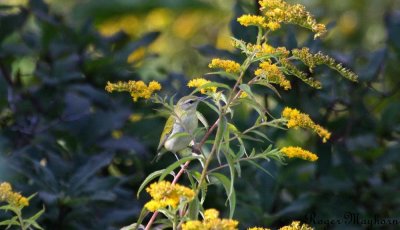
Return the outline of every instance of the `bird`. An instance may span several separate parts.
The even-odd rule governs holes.
[[[159,144],[157,149],[158,153],[163,147],[167,150],[175,154],[187,148],[192,140],[192,135],[195,130],[198,126],[197,109],[198,103],[207,97],[200,97],[189,95],[181,98],[174,107],[173,113],[168,118],[163,131],[161,135]]]

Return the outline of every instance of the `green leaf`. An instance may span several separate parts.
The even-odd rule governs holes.
[[[137,198],[139,198],[139,196],[142,190],[146,187],[148,183],[159,176],[163,174],[164,170],[163,168],[162,170],[158,170],[154,172],[147,176],[145,180],[143,181],[138,190],[137,194]]]
[[[198,92],[202,89],[203,89],[211,87],[224,88],[229,90],[229,91],[231,90],[230,86],[227,85],[222,83],[214,82],[211,82],[207,83],[201,86],[196,88],[191,94],[197,93]]]
[[[219,153],[220,153],[221,145],[223,138],[224,137],[227,126],[227,121],[225,117],[223,115],[220,119],[220,122],[219,122],[217,131],[214,144],[216,149],[216,152],[219,163],[221,163]]]
[[[36,228],[37,223],[35,221],[45,212],[45,207],[43,207],[42,210],[41,210],[29,218],[28,220],[33,221],[36,223],[34,224],[33,224]],[[38,229],[41,229],[40,225]]]
[[[206,101],[201,101],[214,111],[218,114],[219,114],[219,112],[218,108],[214,105]]]
[[[8,228],[13,225],[20,226],[20,224],[17,220],[17,217],[13,217],[12,219],[6,220],[0,222],[0,226],[5,226],[5,225],[9,226],[6,228]]]
[[[203,115],[203,114],[198,111],[196,111],[197,118],[198,118],[205,128],[206,127],[208,130],[209,126],[209,125],[207,121]]]
[[[200,156],[189,156],[181,159],[168,166],[164,171],[160,177],[159,180],[160,181],[164,180],[164,178],[174,170],[179,167],[183,164],[187,162],[188,161],[194,160],[200,158]]]
[[[231,189],[231,182],[228,177],[220,173],[212,173],[209,175],[215,178],[224,186],[226,193],[227,194],[231,194],[228,198],[229,203],[230,207],[230,218],[232,218],[235,210],[236,204],[236,194],[234,190],[235,189]]]
[[[223,77],[225,77],[229,79],[234,80],[236,81],[238,78],[239,77],[231,73],[228,73],[224,71],[217,71],[215,72],[211,72],[204,74],[207,75],[219,75]]]
[[[267,170],[261,166],[257,163],[251,160],[247,161],[245,161],[251,164],[265,173],[273,178],[274,178],[272,174]]]
[[[264,80],[258,80],[260,81],[256,81],[255,84],[261,85],[266,87],[270,89],[280,98],[281,98],[281,96],[276,88],[271,84],[268,81]]]
[[[132,227],[134,227],[133,229],[135,230],[142,226],[141,224],[143,220],[146,216],[148,213],[148,212],[145,207],[143,207],[140,214],[135,226]],[[129,227],[128,225],[127,227]]]
[[[189,203],[189,212],[188,217],[189,215],[190,220],[196,220],[198,219],[198,215],[200,208],[200,202],[197,196]]]
[[[274,142],[269,138],[267,137],[269,136],[267,136],[261,132],[257,130],[251,130],[250,132],[255,134],[271,142]]]

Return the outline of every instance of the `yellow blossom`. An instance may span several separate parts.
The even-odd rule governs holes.
[[[260,57],[268,55],[270,55],[282,57],[286,57],[289,55],[289,51],[284,47],[278,47],[276,48],[266,43],[260,45],[248,43],[246,47],[248,51],[255,54],[257,56],[255,57]]]
[[[231,60],[223,60],[216,58],[214,59],[212,59],[211,63],[208,65],[210,69],[211,68],[221,68],[225,70],[226,72],[231,73],[236,73],[240,72],[240,64],[235,62]]]
[[[0,184],[0,202],[6,202],[13,206],[21,207],[30,205],[29,204],[29,202],[27,198],[18,193],[14,192],[13,193],[12,187],[8,182],[4,182]]]
[[[248,230],[271,230],[269,228],[257,227],[253,227],[251,228],[246,229]]]
[[[265,18],[262,16],[253,15],[247,14],[249,15],[243,15],[236,20],[242,25],[247,27],[251,25],[263,27],[266,27],[267,25],[265,22]]]
[[[247,98],[248,96],[248,94],[246,92],[242,91],[239,96],[239,98]]]
[[[146,51],[145,47],[141,47],[139,48],[134,51],[128,56],[127,61],[129,63],[136,63],[143,59],[145,57]]]
[[[172,184],[167,181],[159,181],[161,182],[156,182],[150,185],[146,190],[152,198],[152,200],[146,203],[145,208],[152,212],[153,212],[161,208],[166,208],[164,207],[170,206],[176,208],[181,201],[189,202],[194,198],[195,194],[193,190],[184,186],[177,184]]]
[[[266,24],[266,28],[267,27],[272,31],[274,31],[280,28],[282,26],[277,22],[269,22]]]
[[[238,221],[230,219],[221,219],[217,217],[219,217],[219,213],[217,210],[213,209],[209,209],[204,212],[204,219],[202,222],[197,220],[188,221],[182,225],[182,230],[212,230],[216,229],[227,230],[235,230],[237,229]]]
[[[161,90],[161,86],[158,82],[154,81],[150,82],[148,86],[142,81],[134,81],[130,80],[127,82],[122,82],[120,81],[116,83],[112,83],[108,82],[105,88],[110,93],[114,91],[120,92],[124,92],[125,91],[130,93],[132,98],[135,102],[140,98],[144,98],[146,99],[150,98],[152,94],[156,91],[157,91]]]
[[[316,161],[318,158],[318,156],[311,152],[303,149],[299,147],[295,147],[289,146],[291,147],[285,147],[280,150],[280,152],[281,152],[287,156],[289,158],[299,158],[310,161]]]
[[[123,136],[123,132],[120,130],[113,130],[111,134],[114,139],[119,139]]]
[[[298,25],[309,29],[315,33],[314,38],[318,38],[326,33],[326,27],[322,24],[318,24],[312,15],[307,11],[303,5],[297,4],[292,5],[282,0],[260,0],[259,3],[261,7],[260,9],[264,14],[268,23],[276,23],[276,25],[271,28],[278,28],[278,23],[289,23]]]
[[[143,119],[143,115],[138,113],[134,113],[129,116],[129,121],[133,122],[137,122]]]
[[[302,224],[298,221],[293,221],[291,224],[280,228],[279,230],[313,230],[313,228],[306,224]]]
[[[198,88],[208,83],[210,83],[212,82],[203,78],[195,78],[197,79],[193,79],[188,82],[187,86],[191,88],[196,87]],[[208,92],[213,92],[215,93],[217,89],[218,88],[213,86],[211,87],[202,88],[200,91],[202,94],[206,94]]]
[[[327,55],[325,55],[321,52],[316,53],[314,54],[310,52],[309,48],[305,47],[301,49],[293,49],[292,51],[293,57],[295,57],[302,61],[303,63],[309,67],[310,72],[312,72],[315,66],[323,64],[337,71],[344,77],[352,81],[357,81],[358,77],[355,73],[349,70],[342,66],[342,64],[336,62],[336,60]]]
[[[319,135],[324,143],[330,138],[331,134],[329,131],[319,125],[314,123],[308,115],[300,112],[299,110],[286,107],[282,112],[282,117],[287,119],[287,127],[290,128],[294,128],[298,127],[307,128],[311,129]]]
[[[286,90],[287,90],[291,89],[291,85],[290,80],[289,82],[281,71],[280,71],[278,66],[274,64],[272,64],[268,62],[261,62],[259,65],[260,68],[255,71],[255,75],[266,79],[271,83],[279,84],[280,86]]]

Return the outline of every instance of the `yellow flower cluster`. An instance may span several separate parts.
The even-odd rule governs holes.
[[[279,230],[313,230],[313,228],[306,224],[302,224],[298,221],[293,221],[290,225],[286,226],[280,228]]]
[[[249,15],[243,15],[236,20],[242,25],[247,27],[248,26],[253,25],[262,27],[266,27],[266,25],[265,18],[262,16],[253,15],[247,14]]]
[[[132,98],[135,103],[139,98],[143,98],[147,99],[150,98],[152,94],[156,91],[162,90],[161,89],[161,84],[155,81],[150,82],[148,86],[142,81],[134,81],[130,80],[127,82],[122,82],[120,81],[116,83],[112,83],[108,82],[105,88],[110,93],[114,91],[121,92],[129,92]]]
[[[195,192],[191,189],[181,185],[177,184],[172,184],[167,181],[159,181],[161,182],[156,182],[150,185],[146,190],[153,199],[145,204],[145,208],[152,212],[154,212],[162,208],[169,206],[176,208],[181,201],[189,202],[194,198]]]
[[[284,226],[278,229],[281,230],[312,230],[314,229],[306,224],[302,224],[298,221],[293,221],[290,225]],[[246,229],[248,230],[270,230],[269,228],[257,227],[253,227],[251,228]]]
[[[225,70],[226,72],[231,73],[236,73],[240,72],[240,64],[235,62],[236,61],[228,60],[223,60],[216,58],[214,59],[212,59],[211,63],[208,65],[210,69],[211,68],[220,68]]]
[[[283,23],[289,23],[296,24],[309,29],[315,33],[314,39],[320,37],[326,33],[326,27],[322,24],[318,24],[312,15],[307,11],[303,5],[297,4],[291,5],[282,0],[260,0],[259,3],[261,6],[260,10],[263,12],[265,17],[266,17],[268,22],[272,22],[276,24]]]
[[[13,206],[19,207],[28,206],[29,204],[29,202],[27,198],[18,193],[12,191],[12,187],[9,183],[5,182],[4,182],[0,184],[0,202],[6,202]]]
[[[289,146],[290,147],[285,147],[280,150],[280,151],[288,157],[291,158],[299,158],[305,160],[312,161],[316,161],[318,158],[318,156],[311,152],[303,149],[299,147],[295,147]]]
[[[312,87],[319,89],[322,88],[322,85],[320,81],[313,79],[315,78],[310,77],[305,73],[300,70],[287,59],[280,59],[280,62],[283,67],[289,72],[303,81]]]
[[[212,82],[203,78],[195,78],[197,79],[193,79],[188,82],[187,86],[191,88],[193,87],[197,87],[198,88],[206,84]],[[203,88],[199,91],[203,94],[206,94],[208,92],[213,92],[215,93],[217,89],[217,87],[205,87],[207,88]]]
[[[352,81],[357,81],[358,76],[353,72],[345,68],[339,63],[338,63],[332,58],[319,52],[315,54],[310,53],[309,48],[304,47],[306,48],[298,49],[293,49],[292,52],[293,56],[301,60],[304,64],[308,66],[311,72],[312,72],[313,68],[318,65],[324,64],[331,68],[336,70],[337,71],[344,77]]]
[[[209,209],[204,212],[204,219],[205,220],[201,221],[196,220],[188,221],[182,225],[182,230],[212,230],[216,229],[231,230],[235,230],[237,229],[238,221],[230,219],[221,219],[217,217],[219,217],[219,213],[217,210],[213,209]]]
[[[291,84],[289,80],[287,80],[283,73],[280,71],[278,66],[269,62],[261,62],[259,65],[259,69],[255,70],[254,74],[260,77],[265,78],[271,83],[279,84],[280,86],[286,90],[292,89],[291,88]]]
[[[300,112],[299,110],[286,107],[283,111],[282,113],[282,117],[286,118],[288,120],[287,123],[287,127],[290,128],[294,128],[299,127],[312,129],[315,132],[321,137],[324,143],[330,138],[331,134],[329,131],[319,125],[314,123],[308,115]]]
[[[278,48],[273,47],[266,43],[260,45],[248,43],[246,48],[247,48],[248,51],[252,53],[255,53],[256,57],[259,57],[268,55],[272,55],[282,57],[286,57],[289,55],[289,51],[284,47],[276,47]]]
[[[239,98],[247,98],[248,96],[248,94],[246,92],[242,91],[239,96]]]

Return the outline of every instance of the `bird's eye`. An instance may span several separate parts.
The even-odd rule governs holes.
[[[189,104],[193,104],[194,102],[194,100],[189,100],[188,102]]]

